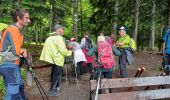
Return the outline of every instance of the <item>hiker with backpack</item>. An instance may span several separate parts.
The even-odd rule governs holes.
[[[86,62],[87,61],[83,52],[80,46],[81,45],[77,43],[75,38],[72,37],[70,40],[70,43],[73,47],[74,60],[73,61],[73,68],[72,73],[74,77],[74,78],[78,78],[76,77],[77,75],[76,74],[78,73],[78,76],[81,75],[85,74],[84,73],[84,72],[83,62]],[[75,73],[76,71],[77,73]]]
[[[163,42],[164,40],[163,47],[163,52],[164,58],[163,56],[165,65],[170,65],[170,29],[169,27],[166,31],[165,35],[163,37]]]
[[[29,24],[30,20],[29,14],[26,10],[22,9],[15,9],[11,12],[12,20],[16,23],[11,25],[10,25],[2,32],[0,42],[0,75],[4,76],[3,77],[6,89],[6,93],[5,100],[27,100],[27,99],[24,93],[24,83],[21,76],[19,66],[20,61],[20,57],[21,55],[25,57],[27,57],[27,53],[26,49],[22,48],[24,35],[21,33],[21,29],[23,29],[23,27]]]
[[[85,32],[84,34],[84,38],[82,38],[80,45],[86,58],[87,62],[83,62],[85,63],[83,64],[85,69],[85,73],[88,72],[90,72],[91,74],[92,70],[92,65],[94,58],[93,56],[88,56],[87,54],[90,49],[93,48],[93,44],[91,38],[90,40],[88,32]]]
[[[64,62],[65,59],[63,58],[66,56],[71,56],[72,54],[72,50],[71,52],[72,47],[73,46],[69,45],[66,46],[63,36],[64,34],[64,27],[58,24],[54,26],[54,28],[55,32],[49,36],[46,40],[43,48],[41,53],[40,60],[42,60],[52,64],[51,75],[51,85],[50,89],[49,96],[58,96],[59,94],[60,84],[60,80],[62,75]]]
[[[133,62],[133,56],[132,51],[130,45],[131,39],[129,35],[127,33],[126,35],[126,30],[124,26],[121,26],[119,29],[119,33],[120,37],[118,38],[117,43],[114,44],[120,49],[121,55],[119,58],[119,63],[120,77],[122,78],[126,78],[127,76],[126,65],[127,61],[129,65],[130,64]]]
[[[92,75],[91,79],[97,79],[98,75],[101,69],[102,74],[104,78],[111,79],[112,77],[113,70],[115,66],[115,64],[114,55],[119,56],[121,55],[120,51],[115,47],[110,45],[108,41],[105,40],[107,39],[103,36],[99,36],[97,40],[97,46],[95,46],[88,52],[88,56],[96,55],[95,56],[95,63],[94,67],[93,76]]]

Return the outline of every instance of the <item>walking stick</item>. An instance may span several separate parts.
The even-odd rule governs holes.
[[[66,76],[65,75],[66,79],[66,81],[67,87],[69,85],[68,83],[68,79],[67,75],[68,77],[68,72],[67,67],[68,69],[68,64],[65,64],[65,68]]]
[[[39,80],[38,80],[36,75],[33,71],[32,69],[32,65],[25,59],[27,58],[24,58],[27,65],[27,70],[31,73],[34,80],[41,95],[43,99],[44,100],[45,100],[46,97],[46,100],[50,100],[49,99],[41,84]],[[45,94],[45,98],[44,96]],[[43,94],[44,94],[44,95],[43,96]]]
[[[98,95],[99,89],[101,78],[101,69],[100,69],[98,78],[96,91],[95,96],[95,100],[98,100]]]
[[[79,82],[77,76],[77,63],[75,66],[75,72],[76,78],[77,88],[79,91]]]
[[[139,78],[140,76],[145,69],[145,67],[142,67],[140,72],[138,76]]]

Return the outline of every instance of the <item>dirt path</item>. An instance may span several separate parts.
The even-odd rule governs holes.
[[[70,74],[67,75],[69,76],[68,79],[70,80],[66,81],[62,81],[61,84],[61,85],[64,91],[57,97],[50,97],[50,100],[88,100],[89,98],[89,91],[90,87],[89,82],[89,76],[91,76],[87,73],[88,74],[84,74],[79,80],[79,84],[78,87],[76,81],[71,80]],[[143,72],[142,76],[154,76],[160,73],[159,69],[161,65],[161,60],[162,62],[161,56],[159,55],[144,53],[137,53],[134,58],[135,60],[134,64],[130,65],[127,66],[128,76],[129,77],[133,77],[136,72],[137,68],[140,67],[144,67],[147,69]],[[49,84],[50,72],[51,68],[43,68],[45,69],[35,70],[37,74],[38,78],[42,84],[43,88],[44,86],[45,91],[49,91]],[[32,84],[34,85],[30,87],[26,86],[26,94],[29,98],[29,100],[42,100],[41,96],[35,84],[35,83]],[[115,73],[114,71],[113,76],[115,78],[117,78],[119,77],[119,71],[117,66]]]

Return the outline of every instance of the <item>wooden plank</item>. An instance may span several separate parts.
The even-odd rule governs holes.
[[[155,90],[141,91],[125,92],[115,93],[103,94],[99,94],[99,100],[144,100],[157,99],[170,98],[170,89],[162,89],[158,90]]]
[[[117,88],[128,87],[143,86],[159,85],[163,85],[170,84],[170,76],[157,76],[153,77],[146,77],[130,78],[126,78],[110,79],[102,79],[101,82],[100,89],[111,88]],[[96,80],[90,80],[91,88],[91,90],[95,90],[96,88],[97,83]]]

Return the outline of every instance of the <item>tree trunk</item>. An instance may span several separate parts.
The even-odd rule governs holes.
[[[137,40],[138,28],[138,24],[139,12],[139,8],[140,0],[136,0],[135,6],[135,10],[134,21],[134,39],[137,44]]]
[[[52,8],[51,6],[52,10],[52,21],[51,30],[54,30],[54,26],[57,24],[59,24],[58,16],[57,12],[58,12],[57,8],[55,6],[56,2],[52,0],[51,3]]]
[[[151,49],[154,50],[154,46],[155,36],[155,16],[156,8],[156,4],[155,0],[153,0],[152,13],[151,27]]]
[[[80,0],[80,28],[81,26],[80,31],[82,37],[83,35],[83,11],[82,13],[83,9],[82,4],[82,0]]]
[[[36,20],[35,31],[36,29],[35,33],[36,31],[36,38],[35,36],[36,40],[35,38],[36,42],[36,45],[38,45],[38,22]]]
[[[114,7],[114,13],[115,11],[113,22],[113,34],[115,34],[116,36],[117,28],[117,22],[118,14],[119,0],[116,0]]]
[[[73,30],[74,36],[76,39],[77,40],[78,39],[77,35],[78,31],[78,0],[74,0],[74,11],[73,15],[74,13],[73,24]]]

